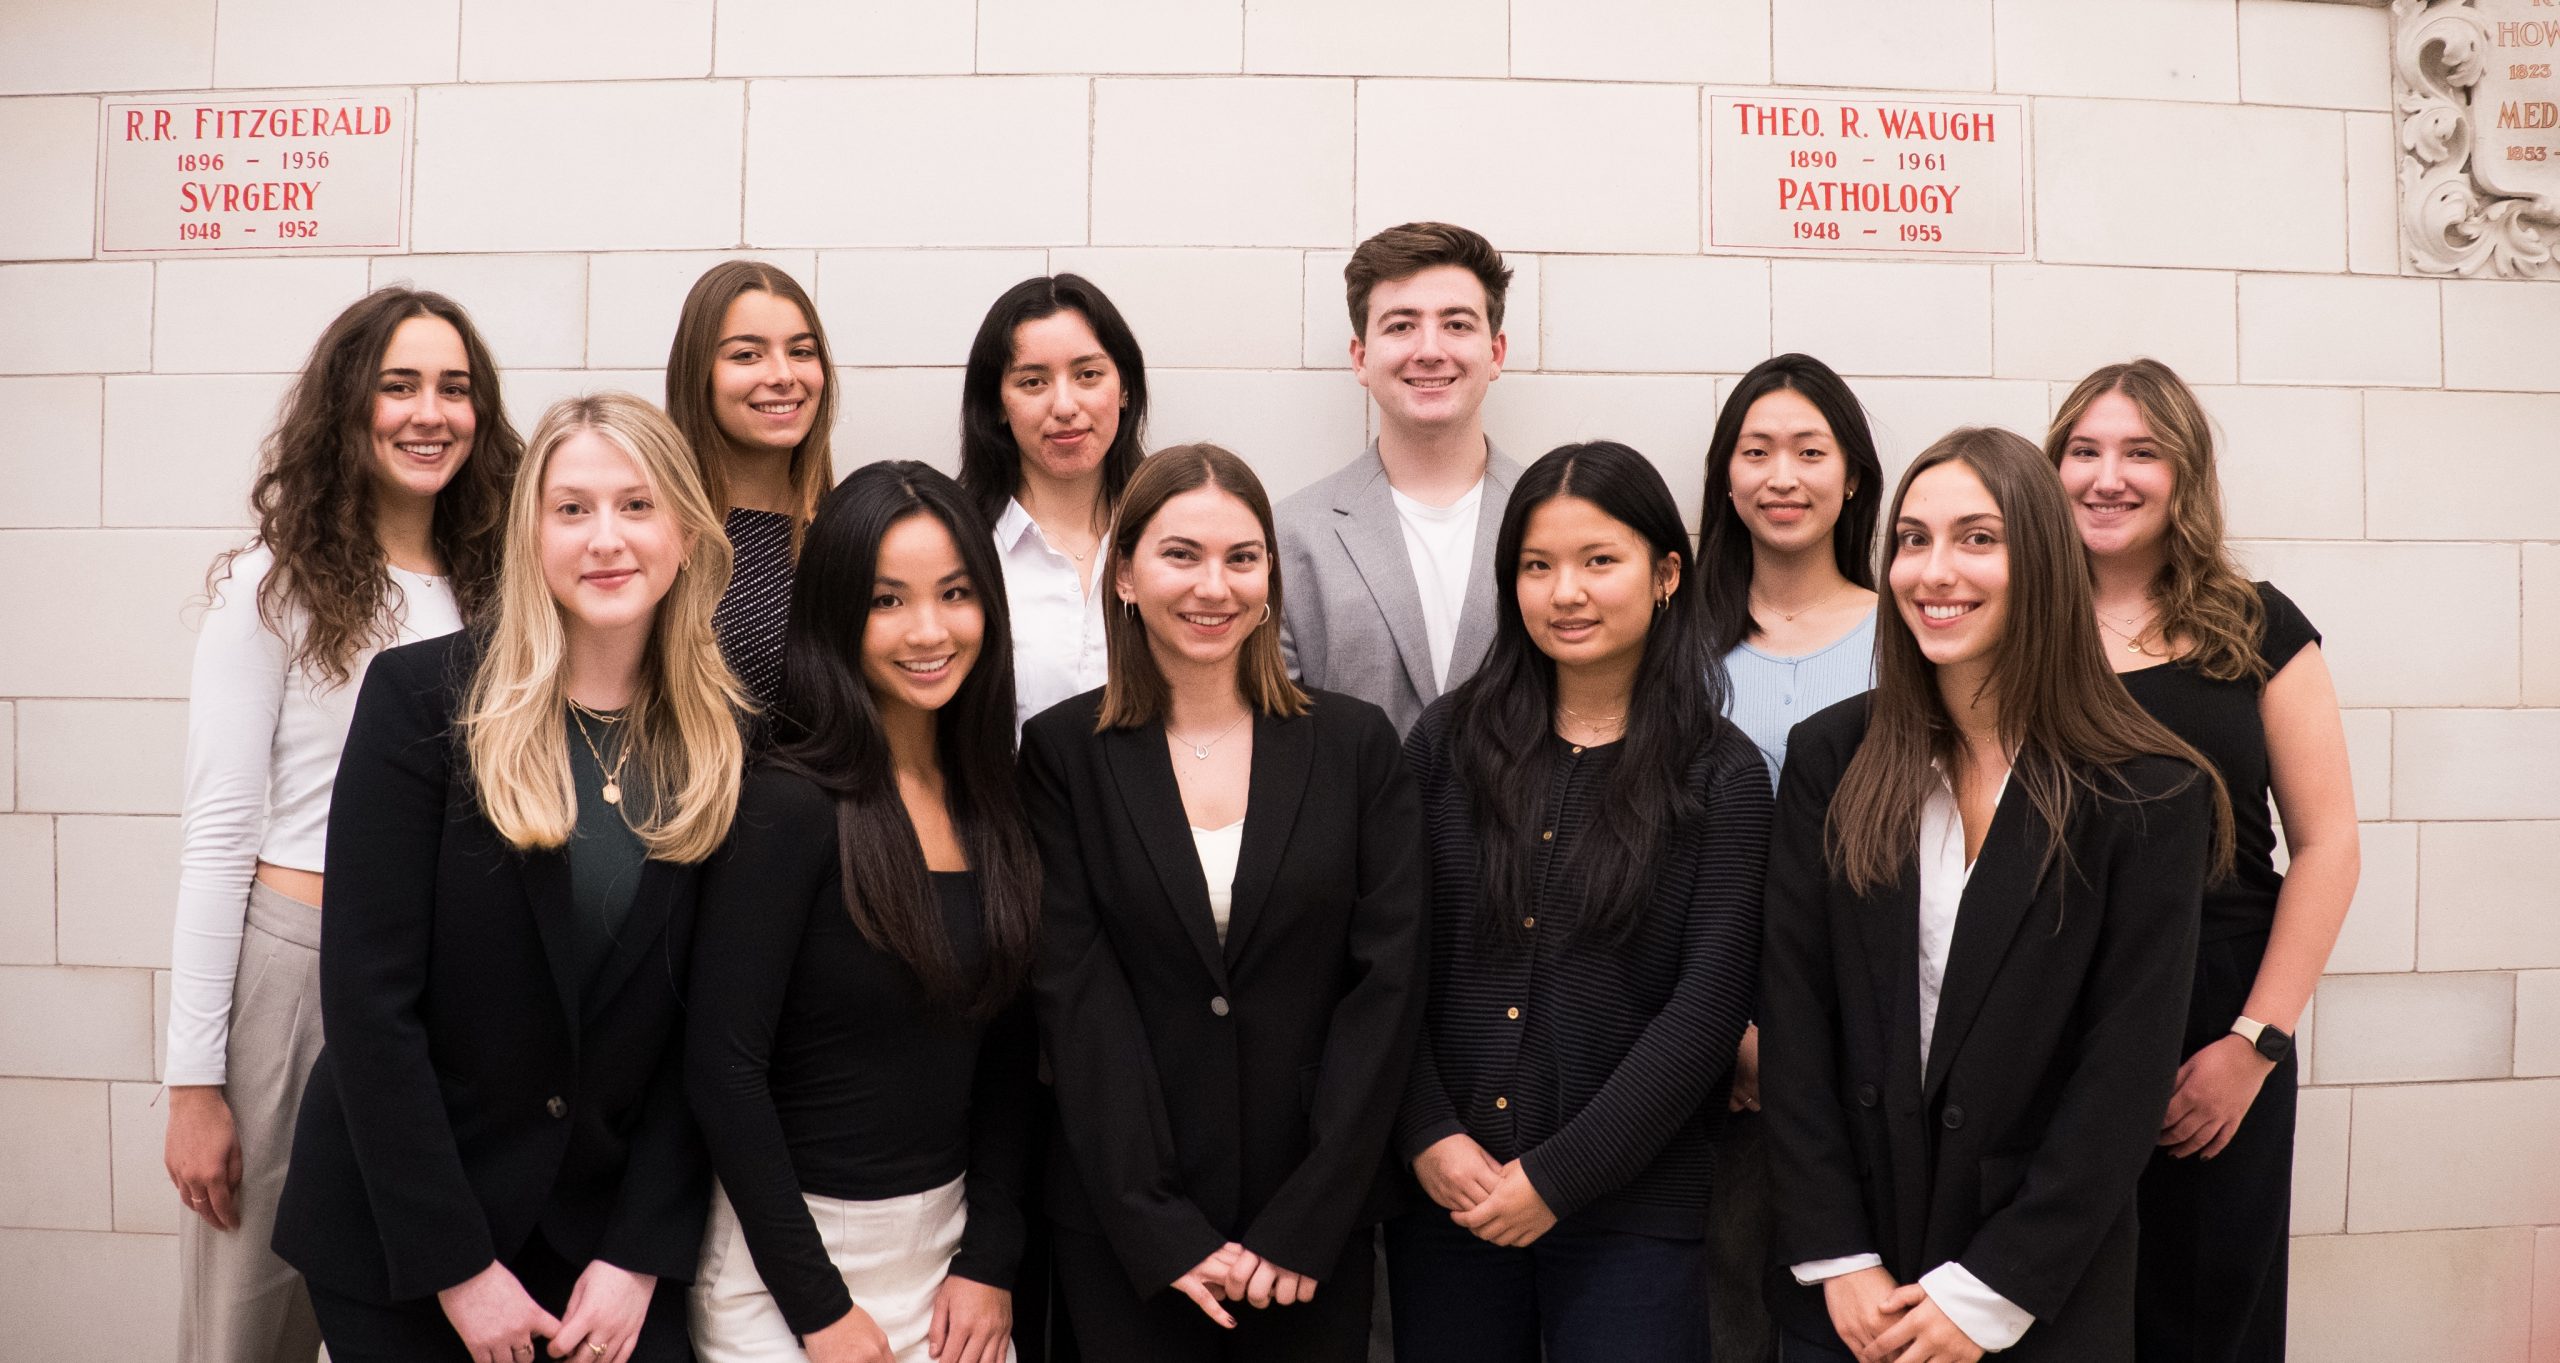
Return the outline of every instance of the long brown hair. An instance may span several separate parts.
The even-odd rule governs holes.
[[[2175,372],[2155,359],[2141,358],[2100,368],[2083,379],[2061,405],[2048,431],[2044,454],[2058,468],[2068,453],[2074,428],[2099,396],[2121,392],[2138,409],[2150,429],[2154,446],[2167,457],[2172,476],[2167,518],[2166,559],[2149,591],[2158,605],[2158,622],[2164,645],[2188,645],[2186,660],[2205,676],[2218,680],[2264,681],[2267,671],[2258,646],[2264,627],[2263,603],[2249,579],[2236,568],[2229,553],[2210,424],[2194,393]]]
[[[373,422],[382,361],[397,327],[412,318],[436,317],[455,328],[467,358],[475,423],[468,457],[435,498],[431,535],[466,623],[480,619],[492,604],[499,567],[503,510],[523,445],[503,411],[497,365],[462,307],[441,294],[394,286],[378,290],[349,306],[325,329],[281,405],[279,421],[263,445],[261,467],[249,497],[259,525],[255,539],[273,558],[257,596],[261,621],[294,648],[291,663],[334,686],[348,681],[356,654],[395,638],[393,585],[375,529],[372,473]],[[226,577],[237,549],[219,555],[208,574],[208,592]]]
[[[692,449],[704,490],[716,515],[724,517],[731,505],[727,458],[731,443],[716,421],[711,400],[712,376],[727,310],[740,295],[761,290],[791,303],[800,310],[817,349],[824,382],[818,395],[810,432],[793,451],[788,472],[792,490],[792,531],[794,548],[833,479],[831,440],[838,384],[822,322],[809,294],[786,272],[767,263],[732,259],[713,266],[697,279],[683,303],[665,371],[666,412]]]
[[[2012,773],[2047,826],[2046,869],[2060,857],[2075,809],[2083,798],[2128,798],[2107,770],[2146,755],[2185,761],[2215,788],[2213,859],[2217,875],[2230,864],[2233,833],[2228,797],[2212,764],[2136,705],[2109,667],[2094,632],[2088,564],[2055,470],[2026,439],[2000,428],[1967,427],[1953,432],[1926,449],[1905,472],[1886,517],[1885,579],[1901,547],[1899,531],[1905,499],[1917,477],[1941,465],[1960,462],[1978,477],[2002,515],[2008,566],[2005,618],[1987,683],[1996,707],[2002,744],[2014,752]],[[1894,600],[1880,611],[1876,686],[1870,696],[1867,732],[1833,796],[1826,820],[1827,850],[1854,892],[1870,894],[1899,882],[1918,842],[1921,810],[1940,775],[1959,770],[1961,738],[1941,699],[1935,667],[1928,661]]]
[[[1142,462],[1123,493],[1103,567],[1104,581],[1114,581],[1132,558],[1145,527],[1169,499],[1211,484],[1240,499],[1255,514],[1263,534],[1268,568],[1268,620],[1254,627],[1240,646],[1238,688],[1248,707],[1259,714],[1289,718],[1306,713],[1311,700],[1289,676],[1279,641],[1283,589],[1273,511],[1261,483],[1240,457],[1219,446],[1199,442],[1161,450]],[[1151,652],[1145,626],[1132,610],[1116,606],[1106,609],[1107,677],[1097,730],[1133,727],[1162,720],[1170,708],[1171,690]]]

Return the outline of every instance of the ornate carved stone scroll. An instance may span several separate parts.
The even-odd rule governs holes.
[[[2560,78],[2560,0],[2393,0],[2393,76],[2399,159],[2400,229],[2407,265],[2422,274],[2560,280]]]

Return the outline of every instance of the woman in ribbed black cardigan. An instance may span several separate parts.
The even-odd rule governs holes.
[[[1659,472],[1632,448],[1601,442],[1556,449],[1522,474],[1504,514],[1494,559],[1503,594],[1497,635],[1483,670],[1425,713],[1406,743],[1427,816],[1433,873],[1431,975],[1426,1030],[1396,1127],[1397,1148],[1434,1204],[1390,1223],[1387,1242],[1399,1361],[1679,1363],[1706,1358],[1702,1236],[1724,1086],[1752,1004],[1770,795],[1756,747],[1721,715],[1720,681],[1683,523]]]

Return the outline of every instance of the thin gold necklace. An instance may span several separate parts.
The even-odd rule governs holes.
[[[1825,603],[1839,591],[1837,585],[1825,589],[1813,599],[1791,612],[1766,603],[1756,592],[1752,594],[1752,603],[1755,609],[1765,608],[1785,621],[1791,623],[1802,614]]]
[[[610,805],[619,806],[623,794],[619,778],[630,756],[631,746],[627,741],[620,745],[616,757],[609,770],[593,738],[588,732],[585,720],[590,715],[609,725],[620,723],[625,716],[619,715],[607,716],[572,699],[570,703],[573,708],[573,724],[604,777],[601,796]]]
[[[2152,652],[2141,643],[2143,636],[2148,633],[2151,627],[2149,623],[2139,624],[2135,631],[2130,633],[2121,625],[2116,617],[2112,617],[2106,612],[2098,609],[2093,605],[2093,610],[2102,626],[2125,641],[2126,651],[2150,656]]]
[[[1576,724],[1599,730],[1623,729],[1626,718],[1625,710],[1614,716],[1598,717],[1584,715],[1558,701],[1557,710],[1567,719]]]
[[[1195,759],[1205,761],[1216,744],[1232,733],[1252,716],[1253,711],[1249,708],[1217,735],[1204,743],[1199,743],[1182,737],[1172,731],[1168,722],[1165,730],[1167,737],[1190,748]]]

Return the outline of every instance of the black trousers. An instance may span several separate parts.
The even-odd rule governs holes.
[[[469,1363],[470,1355],[434,1297],[384,1305],[342,1295],[315,1283],[308,1286],[331,1363],[430,1363],[439,1359]],[[653,1293],[631,1363],[689,1363],[694,1357],[687,1326],[687,1284],[661,1281]],[[573,1265],[558,1254],[539,1232],[506,1265],[536,1302],[555,1316],[562,1314],[584,1264]],[[547,1341],[536,1341],[536,1357],[547,1360]]]
[[[2231,1143],[2216,1157],[2174,1159],[2156,1150],[2139,1186],[2140,1243],[2136,1303],[2136,1341],[2139,1363],[2276,1363],[2285,1357],[2291,1176],[2296,1119],[2297,1063],[2290,1055],[2269,1074]],[[2240,1014],[2264,953],[2265,935],[2207,942],[2201,945],[2185,1054],[2218,1041]]]
[[[1311,1303],[1257,1309],[1248,1303],[1223,1303],[1238,1325],[1231,1331],[1218,1326],[1188,1297],[1166,1288],[1141,1299],[1104,1237],[1053,1226],[1052,1239],[1060,1286],[1082,1357],[1119,1363],[1366,1363],[1376,1258],[1372,1228],[1357,1227],[1332,1273],[1318,1275],[1319,1293]]]

